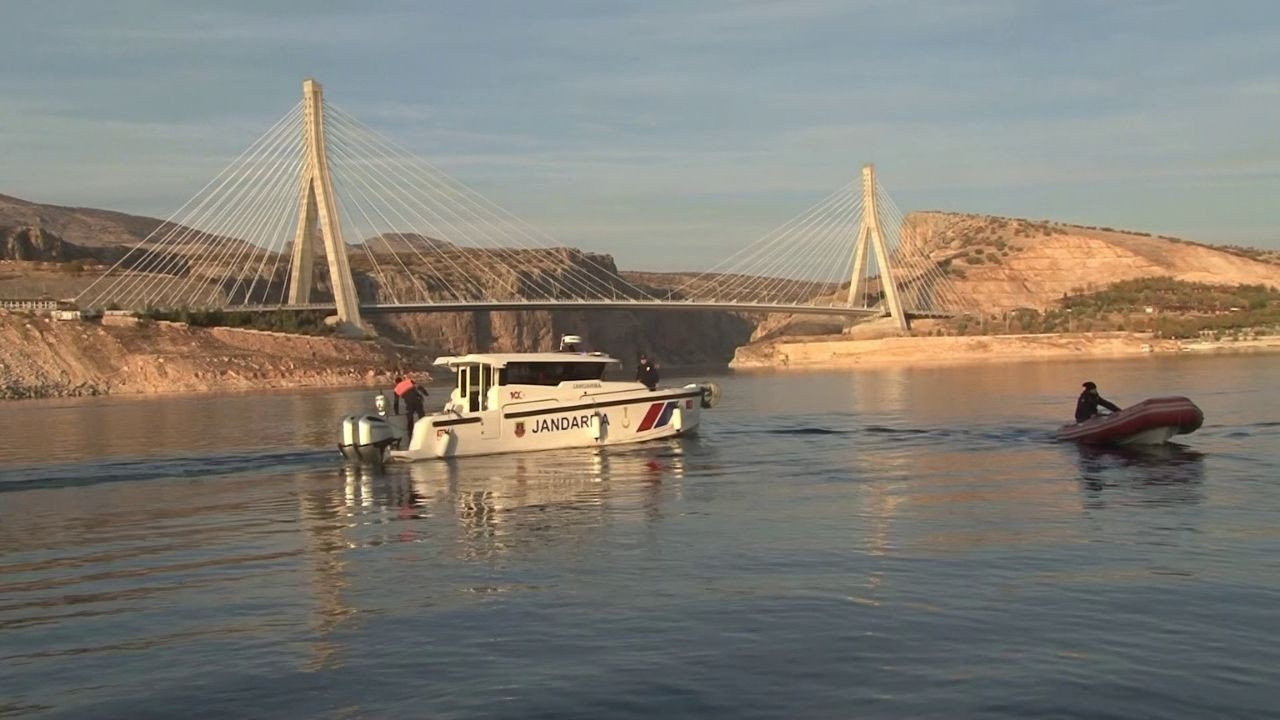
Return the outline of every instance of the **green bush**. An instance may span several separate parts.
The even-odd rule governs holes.
[[[193,309],[183,308],[176,310],[145,310],[140,316],[151,319],[183,322],[195,327],[221,327],[244,328],[297,334],[316,335],[330,334],[331,330],[324,322],[327,313],[320,311],[281,311],[257,313],[211,309]]]

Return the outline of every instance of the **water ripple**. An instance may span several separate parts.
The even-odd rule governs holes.
[[[100,457],[93,432],[51,464],[0,468],[0,717],[191,715],[277,717],[735,717],[1264,717],[1272,711],[1280,656],[1274,638],[1280,505],[1273,369],[1255,358],[1222,366],[1145,363],[1090,366],[1100,384],[1151,395],[1172,384],[1201,401],[1214,423],[1181,443],[1152,450],[1103,450],[1053,442],[1075,366],[725,378],[725,400],[695,437],[625,448],[486,457],[373,470],[340,467],[328,446],[337,395],[256,405],[242,399],[207,402],[208,412],[235,420],[209,424],[147,452],[131,444],[128,457]],[[86,407],[86,416],[143,432],[157,415],[190,411],[180,400]]]

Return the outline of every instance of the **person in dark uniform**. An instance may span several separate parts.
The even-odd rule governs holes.
[[[411,441],[413,427],[415,419],[425,416],[424,399],[427,394],[425,390],[416,385],[413,380],[406,377],[398,376],[394,390],[393,413],[398,415],[400,411],[400,402],[404,402],[406,421],[406,433],[405,440],[406,444]]]
[[[1091,381],[1083,382],[1084,389],[1078,399],[1075,414],[1075,419],[1077,423],[1083,422],[1098,415],[1098,407],[1101,406],[1113,412],[1118,412],[1122,409],[1113,403],[1101,397],[1097,390],[1096,384]]]
[[[646,354],[642,354],[639,361],[636,373],[636,381],[641,382],[651,390],[655,390],[659,380],[659,376],[657,368],[648,358]]]

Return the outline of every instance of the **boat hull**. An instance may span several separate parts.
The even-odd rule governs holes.
[[[699,425],[704,391],[700,385],[689,385],[682,388],[632,391],[565,402],[542,401],[511,405],[496,410],[466,413],[446,412],[428,416],[415,423],[412,438],[405,449],[392,450],[386,455],[389,462],[408,462],[447,458],[585,447],[608,446],[669,438],[693,433]]]
[[[1059,440],[1095,445],[1151,445],[1165,443],[1175,435],[1192,433],[1203,425],[1203,413],[1195,404],[1185,397],[1166,397],[1149,399],[1116,413],[1061,427],[1057,434]]]

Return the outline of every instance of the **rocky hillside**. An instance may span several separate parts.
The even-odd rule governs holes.
[[[1236,247],[1215,247],[1147,233],[991,216],[921,211],[907,216],[908,242],[915,243],[916,250],[944,265],[961,295],[974,307],[993,312],[1022,308],[1048,309],[1065,296],[1093,292],[1119,281],[1145,277],[1166,277],[1192,282],[1234,285],[1246,284],[1280,286],[1280,260],[1276,252]]]
[[[0,226],[0,260],[66,262],[85,259],[92,257],[83,247],[66,242],[57,235],[38,226],[10,227]]]
[[[0,227],[16,228],[21,227],[33,228],[56,236],[69,243],[86,248],[131,246],[142,240],[163,222],[158,219],[106,210],[40,204],[0,194]]]
[[[907,216],[907,248],[941,265],[967,305],[992,314],[1019,308],[1048,309],[1067,296],[1097,291],[1119,281],[1145,277],[1166,277],[1194,282],[1280,286],[1280,260],[1275,252],[1203,245],[1137,232],[980,215],[921,211]],[[398,342],[419,345],[425,353],[477,350],[510,351],[549,349],[560,333],[584,334],[590,344],[630,361],[640,351],[652,352],[665,364],[723,364],[732,357],[736,347],[758,338],[839,331],[840,320],[767,318],[717,312],[659,313],[596,312],[440,313],[377,318],[374,322],[379,333]],[[619,272],[611,257],[568,248],[486,251],[455,246],[419,235],[387,234],[350,247],[350,261],[361,297],[373,301],[450,297],[461,289],[465,296],[547,298],[585,275],[624,298],[633,284],[654,295],[664,295],[688,281],[694,273]],[[101,274],[94,262],[112,262],[159,224],[159,220],[106,211],[42,205],[0,195],[0,294],[17,295],[45,292],[71,298]],[[286,262],[263,262],[266,274],[256,283],[225,283],[228,261],[198,262],[184,255],[162,263],[167,273],[238,301],[272,302],[284,286]],[[328,274],[321,259],[316,264],[316,300],[328,296]]]
[[[105,394],[241,390],[274,387],[313,387],[365,385],[388,386],[399,368],[423,375],[429,368],[429,359],[391,344],[311,337],[226,328],[190,328],[178,323],[135,323],[128,318],[116,318],[124,325],[59,322],[0,311],[0,399],[55,397]]]
[[[726,365],[737,347],[749,340],[756,321],[748,317],[725,312],[539,311],[535,312],[482,312],[411,314],[375,318],[373,322],[378,332],[399,342],[411,342],[435,352],[450,353],[470,350],[504,352],[554,349],[561,334],[581,334],[588,347],[604,350],[632,365],[641,352],[653,353],[663,365]],[[569,277],[592,276],[600,287],[616,287],[620,297],[627,297],[629,287],[610,257],[567,248],[506,252],[485,262],[493,271],[485,277],[466,276],[458,270],[425,267],[417,255],[398,255],[411,274],[377,275],[366,258],[352,254],[351,261],[361,296],[386,300],[413,297],[423,288],[432,293],[443,293],[446,287],[475,283],[480,292],[495,287],[512,289],[517,297],[539,298],[554,294],[554,288],[570,285]],[[327,292],[327,277],[317,276],[317,287]],[[657,287],[641,286],[644,290],[656,295]],[[466,262],[444,264],[466,268]],[[457,249],[453,252],[484,252]]]
[[[465,351],[521,351],[553,349],[561,333],[582,334],[590,346],[610,352],[630,364],[640,352],[652,353],[665,365],[724,365],[752,334],[753,320],[728,313],[531,312],[476,312],[383,316],[372,321],[378,333],[397,342],[419,346],[424,356]],[[375,302],[448,296],[452,289],[464,288],[469,296],[547,297],[589,274],[598,287],[616,288],[622,298],[629,287],[610,257],[569,248],[489,251],[458,247],[422,235],[386,234],[349,247],[349,259],[361,298]],[[0,296],[51,295],[62,298],[74,297],[102,274],[102,263],[112,263],[155,229],[161,220],[98,210],[42,205],[0,195]],[[188,256],[148,264],[184,281],[193,276],[209,291],[244,302],[249,283],[237,285],[224,280],[231,253],[222,260],[198,262]],[[251,299],[257,302],[273,302],[286,281],[287,262],[268,262]],[[314,278],[315,300],[332,299],[324,259],[317,259]],[[373,262],[379,265],[397,272],[380,272]],[[474,272],[478,262],[486,271]]]

